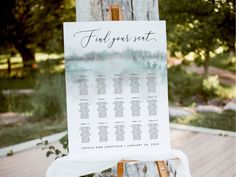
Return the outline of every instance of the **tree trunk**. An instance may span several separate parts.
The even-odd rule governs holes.
[[[8,74],[10,78],[11,72],[11,61],[10,60],[11,56],[7,59],[8,69]]]
[[[106,21],[109,19],[108,12],[109,5],[115,4],[119,4],[121,6],[123,18],[125,20],[135,20],[140,21],[145,20],[143,21],[154,20],[159,20],[158,4],[158,0],[76,0],[76,20],[79,21]],[[134,165],[126,165],[125,176],[132,176],[130,177],[136,176],[143,177],[147,176],[154,177],[159,177],[156,166],[155,162],[151,162],[147,163],[141,163]],[[115,169],[112,170],[116,171]]]
[[[24,67],[27,68],[34,68],[35,66],[35,60],[34,51],[33,53],[32,49],[30,49],[23,45],[20,45],[16,46],[16,47],[22,58]]]
[[[229,48],[229,57],[231,58],[235,56],[235,46],[234,45],[230,45]]]
[[[235,50],[230,50],[229,53],[229,57],[231,58],[235,56]]]
[[[209,73],[209,67],[210,57],[210,53],[211,52],[207,51],[205,60],[204,61],[203,68],[204,66],[204,76],[207,77]]]
[[[109,5],[114,4],[119,4],[121,7],[124,20],[159,20],[158,4],[158,0],[76,0],[76,20],[79,21],[104,21],[108,20],[108,11]]]

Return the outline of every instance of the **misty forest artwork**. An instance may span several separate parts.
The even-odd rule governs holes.
[[[64,40],[66,76],[67,111],[69,142],[69,154],[72,158],[83,161],[105,161],[110,160],[131,159],[135,160],[144,159],[148,160],[154,154],[168,151],[170,149],[169,128],[167,82],[166,53],[166,42],[165,21],[150,21],[146,22],[142,21],[122,22],[86,22],[64,23]]]

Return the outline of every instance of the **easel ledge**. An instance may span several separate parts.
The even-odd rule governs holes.
[[[119,21],[123,20],[123,17],[122,12],[120,6],[121,5],[114,4],[109,6],[109,17],[108,19],[112,21]],[[156,161],[157,170],[158,170],[160,177],[169,177],[166,165],[164,161]],[[123,177],[124,175],[125,168],[124,167],[125,163],[130,162],[138,162],[136,161],[127,161],[123,160],[117,164],[117,177]]]

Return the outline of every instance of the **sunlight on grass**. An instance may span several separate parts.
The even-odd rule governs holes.
[[[43,61],[51,59],[59,59],[64,57],[64,54],[57,54],[53,53],[49,54],[45,53],[36,53],[35,56],[37,62]]]
[[[64,71],[65,67],[65,65],[63,64],[59,64],[61,65],[54,66],[53,69],[54,72],[59,73],[63,71]]]
[[[23,66],[22,61],[22,59],[18,53],[16,56],[10,58],[10,61],[12,65],[11,64],[11,68],[23,67],[21,66]],[[0,67],[1,70],[7,69],[8,67],[7,60],[9,57],[9,55],[0,55],[1,62]]]
[[[220,98],[225,99],[229,99],[236,98],[236,86],[230,86],[232,87],[226,86],[220,86],[217,91],[217,96],[218,94]]]
[[[40,62],[50,60],[58,59],[62,59],[64,56],[64,54],[59,54],[53,53],[49,54],[45,53],[36,53],[35,56],[36,62]],[[10,58],[11,66],[12,69],[17,68],[23,67],[22,59],[20,55],[18,54]],[[9,57],[9,55],[0,55],[0,61],[1,59],[0,66],[0,70],[6,70],[8,67],[7,60]]]
[[[4,64],[0,64],[0,70],[3,70],[8,68],[8,64],[6,63]]]
[[[11,69],[23,67],[23,63],[16,63],[13,65],[11,65]]]
[[[37,63],[51,61],[61,59],[65,58],[63,53],[61,54],[51,53],[49,54],[45,53],[41,53],[39,52],[35,54],[35,59]],[[22,59],[20,55],[18,54],[13,57],[10,58],[11,65],[11,69],[13,69],[22,68],[23,66]],[[0,55],[0,70],[7,70],[8,68],[7,60],[9,57],[9,55]],[[55,68],[54,65],[52,69],[56,71],[56,72],[60,72],[64,70],[64,66],[62,61],[60,64],[60,66],[55,65]]]
[[[11,57],[10,61],[11,59],[11,63],[15,63],[22,62],[22,59],[20,55],[19,54],[15,55],[17,56]]]

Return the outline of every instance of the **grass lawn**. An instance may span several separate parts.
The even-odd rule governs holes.
[[[63,121],[56,121],[52,122],[48,121],[36,122],[30,122],[20,123],[10,126],[0,126],[0,148],[24,142],[29,140],[41,138],[41,137],[60,132],[66,130],[67,125],[65,120]]]
[[[17,77],[5,78],[7,77],[0,78],[0,90],[9,89],[32,89],[34,86],[35,85],[35,81],[33,77],[29,76],[27,77]]]
[[[224,112],[220,114],[214,113],[197,113],[190,116],[184,117],[172,117],[171,121],[172,123],[176,123],[188,125],[203,127],[217,129],[232,131],[236,131],[236,126],[235,122],[236,118],[236,112],[230,111],[224,111]]]

